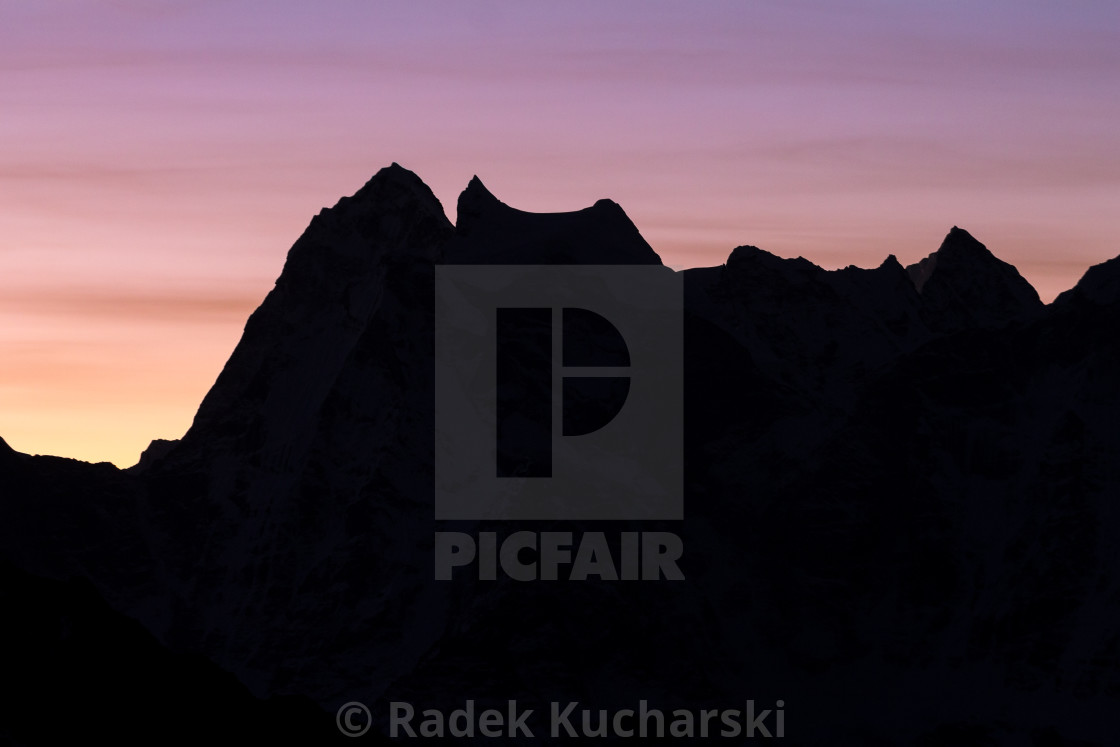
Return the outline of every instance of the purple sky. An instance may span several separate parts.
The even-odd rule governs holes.
[[[804,256],[826,267],[877,265],[889,252],[910,264],[934,250],[951,225],[961,225],[1024,273],[1046,301],[1075,282],[1088,265],[1120,254],[1120,4],[1113,2],[616,2],[428,3],[42,0],[34,3],[0,0],[0,434],[17,449],[131,464],[149,439],[179,437],[309,218],[395,160],[431,185],[453,219],[456,195],[476,172],[499,198],[522,210],[574,210],[607,196],[619,202],[669,265],[680,267],[720,264],[736,245],[751,243],[783,256]]]

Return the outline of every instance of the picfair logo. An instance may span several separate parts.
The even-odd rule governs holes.
[[[441,265],[435,269],[435,519],[440,520],[646,520],[683,519],[683,305],[681,276],[662,266],[549,266]]]
[[[552,426],[557,393],[553,392],[554,367],[553,352],[554,333],[562,336],[561,355],[560,431],[563,438],[586,435],[603,427],[617,416],[629,393],[629,355],[627,346],[618,329],[602,316],[584,308],[497,308],[497,415],[497,477],[502,478],[525,477],[552,478],[553,435]],[[553,312],[558,312],[562,321],[557,330],[553,323]]]

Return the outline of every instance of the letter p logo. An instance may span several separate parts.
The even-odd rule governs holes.
[[[680,276],[661,266],[531,266],[444,265],[436,267],[436,519],[683,519],[683,315]]]
[[[585,308],[497,308],[497,477],[552,477],[553,419],[559,414],[561,437],[581,436],[598,430],[617,417],[629,393],[629,351],[620,333],[607,319]],[[555,413],[553,383],[556,377],[553,344],[555,334],[564,340],[560,346],[562,371],[559,413]],[[559,311],[560,328],[554,326],[554,316]]]

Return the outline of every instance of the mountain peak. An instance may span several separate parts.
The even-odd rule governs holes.
[[[945,332],[972,326],[997,327],[1029,318],[1044,307],[1036,291],[1019,273],[1015,267],[997,258],[965,229],[954,226],[946,236],[938,250],[905,269],[922,297],[931,328]]]
[[[1081,299],[1097,305],[1110,305],[1120,302],[1120,256],[1101,263],[1091,266],[1078,282],[1074,288],[1059,295],[1055,302],[1059,306],[1067,304],[1074,299]]]
[[[899,269],[904,269],[896,256],[892,253],[881,263],[878,269],[888,269],[892,270]]]
[[[493,195],[475,175],[459,197],[457,205],[456,238],[445,251],[446,261],[457,263],[514,264],[661,264],[660,258],[644,239],[620,205],[609,199],[600,199],[591,206],[577,211],[549,213],[531,213],[513,208]]]
[[[737,271],[743,269],[750,268],[754,271],[783,272],[791,272],[806,276],[822,271],[819,267],[803,257],[789,259],[776,255],[752,245],[742,245],[734,248],[727,260],[726,265],[729,269]]]
[[[972,262],[984,263],[993,260],[998,262],[982,243],[977,240],[966,230],[953,226],[944,239],[938,250],[918,262],[906,268],[917,290],[921,293],[926,283],[933,275],[940,262],[951,262],[957,265]]]
[[[494,196],[477,175],[474,175],[458,198],[456,229],[459,234],[466,235],[471,231],[476,222],[491,210],[505,208],[509,208]]]
[[[193,425],[178,445],[154,445],[153,459],[174,454],[219,453],[241,434],[252,433],[261,459],[298,460],[314,432],[313,425],[336,378],[364,334],[371,317],[380,307],[393,304],[393,295],[413,279],[412,274],[426,275],[454,231],[433,191],[415,174],[395,163],[378,171],[360,190],[318,214],[290,250],[282,272],[271,292],[248,320],[242,338],[198,410]]]
[[[497,199],[484,184],[477,175],[473,175],[466,188],[459,197],[460,201],[466,200],[469,201],[500,203]]]
[[[426,201],[434,200],[438,206],[439,203],[430,189],[415,173],[401,166],[397,162],[393,162],[388,166],[384,167],[377,171],[353,196],[340,198],[338,205],[367,202],[372,198],[387,190],[400,190],[419,195]]]
[[[988,259],[994,257],[988,249],[965,229],[953,226],[944,239],[936,254],[940,256],[971,257]]]

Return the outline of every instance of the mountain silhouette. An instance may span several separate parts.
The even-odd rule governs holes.
[[[444,261],[457,264],[590,264],[594,265],[661,264],[661,260],[640,234],[621,207],[609,200],[600,200],[591,207],[570,213],[533,214],[514,209],[496,199],[475,175],[459,197],[457,208],[456,238],[446,249]]]
[[[527,583],[462,576],[449,583],[432,581],[433,530],[513,532],[501,522],[433,521],[434,291],[438,264],[662,264],[620,207],[607,199],[571,213],[533,214],[507,207],[474,178],[459,198],[456,226],[418,176],[394,164],[314,219],[291,249],[276,285],[249,319],[243,335],[182,440],[155,442],[131,470],[14,452],[0,441],[0,554],[44,591],[77,577],[171,652],[199,655],[236,676],[255,698],[306,697],[328,712],[355,699],[372,707],[377,732],[386,733],[390,700],[444,708],[513,699],[547,714],[549,701],[579,700],[587,708],[731,708],[748,699],[786,703],[787,739],[803,745],[1111,745],[1120,689],[1120,533],[1113,506],[1119,496],[1120,258],[1091,268],[1076,286],[1047,307],[1022,277],[961,228],[953,228],[935,253],[906,269],[891,255],[878,268],[829,270],[746,246],[735,248],[722,266],[684,270],[685,521],[681,522],[537,522],[532,531],[675,531],[684,540],[683,581],[668,583]],[[18,622],[33,613],[23,605],[8,613]]]
[[[1016,321],[1027,321],[1042,310],[1042,304],[1036,292],[1014,267],[994,257],[987,248],[962,229],[954,227],[946,237],[939,249],[918,263],[907,268],[916,288],[921,295],[928,322],[932,328],[940,332],[950,332],[972,327],[1000,327]]]

